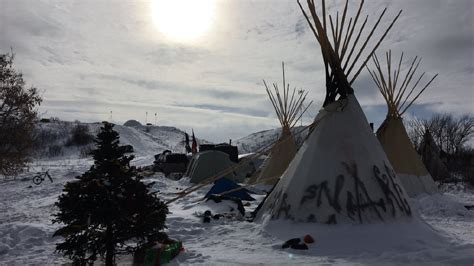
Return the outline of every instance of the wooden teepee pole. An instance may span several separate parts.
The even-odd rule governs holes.
[[[419,97],[434,80],[439,74],[434,75],[422,88],[422,89],[415,93],[416,89],[425,75],[425,72],[420,75],[408,91],[407,90],[408,86],[410,85],[417,70],[420,65],[421,59],[417,56],[411,61],[410,66],[404,77],[403,81],[400,85],[398,84],[404,53],[402,52],[398,63],[398,67],[392,71],[392,62],[391,51],[389,50],[386,54],[386,65],[387,71],[384,72],[376,54],[372,56],[373,61],[376,71],[366,67],[379,90],[387,103],[388,108],[388,112],[387,116],[390,117],[401,118],[402,116],[408,109]]]
[[[365,59],[359,63],[379,25],[387,10],[383,10],[360,46],[358,44],[368,20],[368,15],[359,28],[356,35],[355,41],[351,41],[356,29],[359,25],[359,19],[365,0],[361,0],[355,17],[348,16],[348,0],[345,1],[344,7],[340,17],[337,10],[335,20],[329,14],[329,27],[327,26],[326,17],[326,8],[325,1],[322,0],[322,20],[317,13],[314,0],[307,0],[308,9],[312,19],[301,5],[300,0],[296,0],[309,26],[320,46],[324,63],[326,75],[326,98],[323,105],[324,106],[336,100],[338,95],[345,98],[347,94],[353,93],[351,86],[374,53],[400,16],[402,11],[398,13],[388,26],[382,33],[382,35],[371,49]],[[349,80],[349,77],[354,70],[355,74]]]

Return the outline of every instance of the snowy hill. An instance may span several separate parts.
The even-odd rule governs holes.
[[[39,140],[38,152],[34,157],[41,158],[49,157],[72,158],[84,157],[87,152],[93,146],[92,142],[85,145],[79,145],[71,144],[71,139],[75,131],[79,127],[86,127],[86,134],[93,138],[99,130],[102,124],[100,123],[87,123],[60,121],[54,121],[47,123],[39,123],[37,127],[37,133]],[[133,126],[129,126],[115,125],[114,129],[120,134],[120,141],[122,145],[132,145],[134,148],[134,152],[137,156],[152,155],[158,154],[165,150],[170,150],[174,152],[184,152],[184,140],[185,132],[174,127],[162,126],[143,126],[139,125]],[[205,140],[197,140],[205,144]]]
[[[278,139],[281,133],[281,127],[276,129],[265,130],[259,132],[253,133],[243,138],[236,140],[234,143],[238,148],[240,154],[250,153],[255,152],[265,147],[270,146]],[[296,139],[297,145],[301,145],[308,133],[308,129],[303,126],[293,127],[291,130]]]
[[[154,126],[150,125],[146,126],[132,123],[131,126],[119,125],[115,125],[114,129],[120,134],[120,141],[122,145],[133,145],[135,156],[148,156],[157,154],[169,149],[174,152],[184,152],[184,140],[185,132],[177,128],[168,126]],[[63,121],[52,121],[48,123],[39,123],[37,127],[40,140],[40,146],[37,150],[36,158],[76,158],[85,157],[87,152],[92,148],[93,143],[86,145],[70,145],[71,137],[76,127],[83,126],[87,128],[87,133],[93,138],[98,132],[102,124],[100,123],[87,123]],[[240,154],[254,152],[262,148],[270,145],[277,140],[281,132],[281,128],[277,128],[253,133],[243,138],[234,141],[233,145],[237,146]],[[297,144],[300,145],[306,136],[308,131],[303,125],[292,129],[293,133],[296,137]],[[209,143],[213,143],[206,140],[198,139],[198,144]]]

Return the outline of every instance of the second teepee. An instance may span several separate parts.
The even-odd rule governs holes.
[[[274,82],[273,87],[274,93],[267,85],[265,81],[263,81],[270,100],[274,108],[282,128],[280,137],[275,143],[271,149],[267,158],[264,162],[260,172],[250,179],[249,183],[263,183],[272,185],[278,182],[279,178],[284,172],[295,155],[297,151],[295,139],[291,132],[291,128],[296,124],[303,114],[311,104],[311,102],[303,111],[302,109],[307,93],[301,90],[297,92],[295,87],[291,92],[289,84],[286,84],[285,77],[284,64],[282,61],[283,81],[282,95],[278,87]]]
[[[380,62],[374,53],[373,60],[376,70],[372,70],[368,68],[369,72],[384,98],[388,107],[388,112],[386,118],[377,131],[377,136],[394,169],[402,183],[409,196],[413,197],[423,193],[434,193],[438,190],[433,180],[411,142],[402,121],[402,116],[408,109],[426,89],[436,77],[436,75],[420,90],[414,95],[415,90],[425,74],[420,75],[414,84],[410,85],[421,61],[419,57],[414,58],[403,80],[399,79],[403,60],[403,52],[398,63],[398,68],[392,68],[391,61],[391,51],[386,52],[387,68],[387,72],[384,72]]]

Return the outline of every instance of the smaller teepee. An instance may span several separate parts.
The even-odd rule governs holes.
[[[422,160],[425,166],[435,181],[436,180],[445,180],[450,179],[450,174],[446,166],[440,157],[440,152],[439,148],[436,144],[429,130],[426,128],[423,138],[422,142],[421,142],[419,151],[421,155]]]
[[[403,52],[398,63],[398,68],[392,68],[391,59],[391,51],[386,52],[387,72],[383,70],[378,57],[374,54],[372,58],[375,66],[375,70],[367,68],[374,81],[379,89],[387,104],[388,108],[388,112],[384,121],[377,131],[377,136],[388,158],[409,196],[413,197],[423,193],[434,193],[438,190],[433,180],[411,142],[402,121],[402,116],[432,82],[437,77],[437,73],[418,93],[414,91],[426,73],[421,74],[413,85],[410,85],[422,59],[418,57],[414,58],[405,76],[399,79],[403,60]]]
[[[294,126],[311,104],[307,105],[303,111],[303,104],[307,95],[303,90],[298,90],[295,88],[290,92],[290,85],[285,82],[285,75],[284,64],[282,61],[283,83],[282,95],[276,83],[273,84],[274,93],[264,80],[263,80],[268,95],[281,125],[282,129],[280,137],[272,147],[267,158],[264,162],[260,171],[259,171],[250,179],[249,183],[262,183],[270,185],[276,184],[281,176],[287,168],[297,151],[295,139],[291,132],[291,128]]]

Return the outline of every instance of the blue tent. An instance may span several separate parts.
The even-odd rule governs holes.
[[[208,198],[210,195],[214,195],[221,194],[227,191],[236,189],[242,187],[240,186],[234,182],[226,178],[221,178],[214,182],[214,185],[209,191],[204,198]],[[242,188],[225,194],[222,196],[226,196],[240,199],[241,200],[251,201],[256,200],[250,196],[248,190],[244,188]]]

